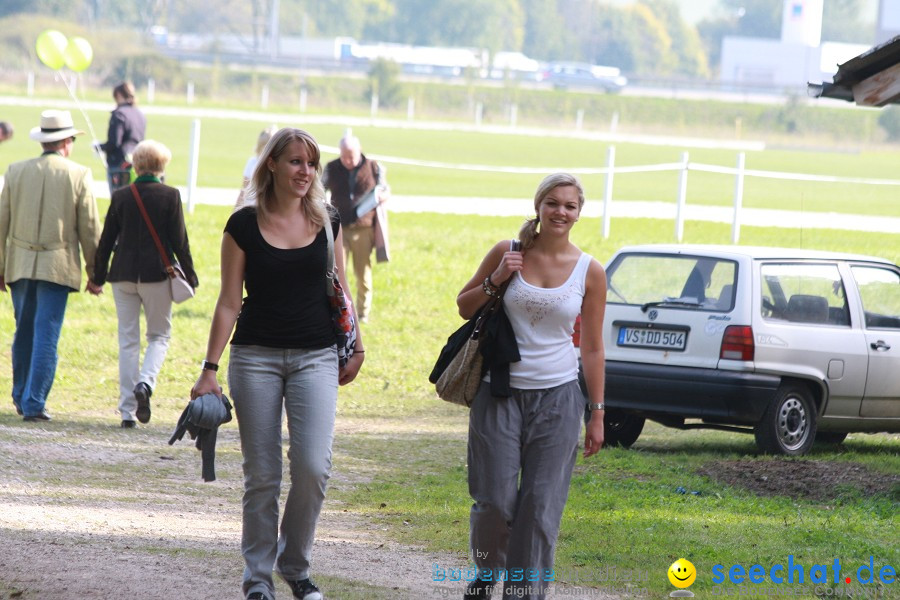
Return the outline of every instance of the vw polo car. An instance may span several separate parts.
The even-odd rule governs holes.
[[[607,264],[608,288],[603,334],[606,356],[606,444],[629,446],[637,440],[647,419],[680,429],[711,428],[754,433],[759,450],[769,453],[798,455],[806,453],[814,442],[841,443],[849,432],[900,432],[900,268],[887,260],[865,256],[779,248],[690,245],[644,245],[621,248]]]

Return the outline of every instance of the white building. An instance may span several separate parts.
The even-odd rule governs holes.
[[[824,0],[784,0],[781,39],[754,38],[726,36],[722,43],[720,78],[722,82],[745,86],[776,87],[795,91],[799,94],[805,94],[807,82],[829,80],[836,73],[838,64],[846,61],[868,49],[868,45],[831,42],[821,42],[822,20]]]

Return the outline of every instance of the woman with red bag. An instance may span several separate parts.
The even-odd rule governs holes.
[[[244,483],[242,551],[245,562],[242,590],[248,600],[274,599],[273,569],[285,580],[298,600],[320,600],[323,596],[310,578],[310,561],[315,532],[331,468],[331,453],[338,387],[355,379],[365,357],[362,339],[358,337],[355,352],[343,368],[339,364],[335,329],[327,290],[328,238],[325,228],[331,228],[339,282],[346,289],[340,219],[324,202],[319,145],[306,131],[286,127],[277,132],[262,151],[246,194],[253,203],[233,213],[225,226],[221,252],[221,287],[213,318],[203,369],[191,392],[191,397],[223,392],[217,381],[218,363],[232,333],[228,372],[230,394],[238,421],[243,459]],[[278,534],[279,499],[282,471],[282,414],[287,414],[291,484]]]
[[[155,140],[144,140],[134,149],[133,160],[138,177],[134,183],[135,193],[127,186],[113,192],[96,256],[93,280],[88,284],[98,291],[107,280],[111,282],[118,320],[120,396],[118,406],[122,428],[134,428],[137,422],[148,423],[151,417],[150,399],[167,352],[171,330],[172,294],[168,275],[156,244],[133,194],[138,193],[170,263],[178,262],[191,286],[196,288],[199,284],[193,265],[179,190],[160,181],[171,158],[171,150]],[[147,342],[144,358],[140,361],[141,339],[140,315],[142,307],[146,323],[145,337]]]

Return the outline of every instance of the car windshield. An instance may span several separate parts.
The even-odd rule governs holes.
[[[734,291],[737,266],[734,261],[717,258],[680,255],[645,254],[622,254],[608,269],[608,285],[607,302],[642,306],[643,310],[656,306],[697,310],[730,311],[734,304]]]

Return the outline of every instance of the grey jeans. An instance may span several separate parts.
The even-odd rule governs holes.
[[[468,446],[468,473],[469,491],[474,501],[470,514],[470,541],[472,555],[480,572],[490,571],[492,580],[509,575],[509,580],[494,585],[497,591],[502,584],[504,590],[503,599],[544,599],[548,576],[552,572],[555,547],[575,461],[585,402],[576,380],[553,388],[540,390],[513,390],[510,398],[492,398],[489,384],[482,382],[470,411]],[[517,577],[513,574],[520,569],[519,574],[531,568],[532,576]]]
[[[302,579],[308,577],[316,525],[321,509],[330,472],[338,383],[338,367],[336,347],[318,350],[290,349],[233,345],[230,352],[228,378],[230,391],[238,422],[242,448],[244,481],[242,551],[245,562],[243,589],[245,595],[258,591],[274,598],[273,568],[286,579]],[[288,452],[291,486],[287,496],[279,533],[279,499],[282,476],[282,410],[287,414],[289,441]]]

